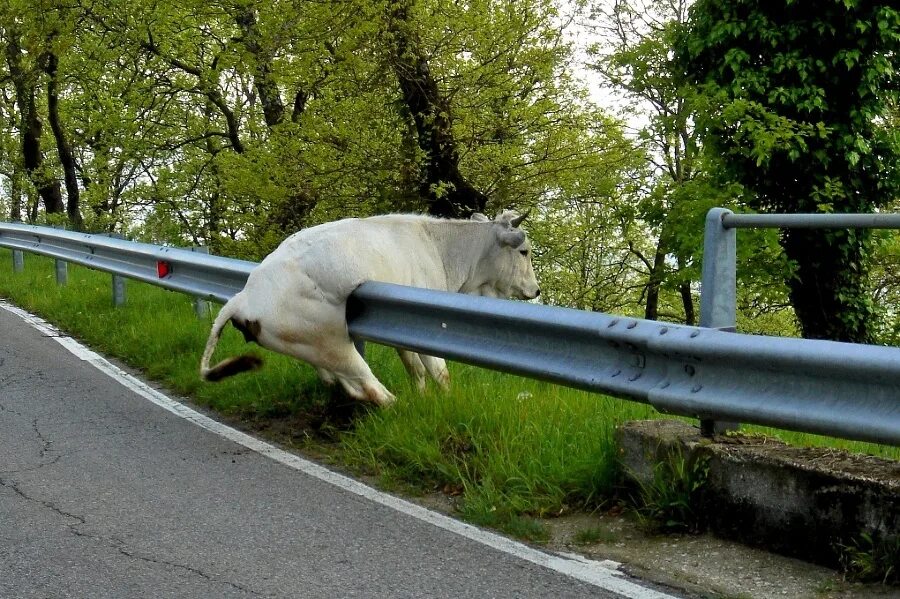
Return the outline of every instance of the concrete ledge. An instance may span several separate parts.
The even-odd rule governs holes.
[[[834,449],[792,447],[772,439],[750,436],[726,436],[711,440],[701,437],[697,428],[679,420],[655,420],[625,423],[617,429],[622,464],[634,478],[646,482],[652,480],[654,464],[675,452],[689,460],[707,459],[709,468],[708,480],[701,493],[706,526],[714,533],[784,554],[833,567],[838,565],[839,555],[834,546],[859,538],[861,533],[867,533],[878,539],[900,539],[900,463]]]

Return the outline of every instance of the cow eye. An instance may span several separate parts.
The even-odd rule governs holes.
[[[525,249],[521,249],[519,253],[524,256],[528,256],[529,250]]]

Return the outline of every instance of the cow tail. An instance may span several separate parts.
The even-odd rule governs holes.
[[[261,359],[252,355],[244,355],[227,359],[210,368],[210,361],[222,332],[227,323],[238,313],[241,302],[241,293],[238,293],[223,306],[213,323],[201,361],[200,370],[201,378],[208,381],[217,381],[241,372],[258,368],[262,363]]]

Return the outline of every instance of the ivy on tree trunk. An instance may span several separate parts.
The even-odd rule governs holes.
[[[676,67],[703,89],[710,101],[710,109],[701,124],[710,155],[720,159],[722,176],[745,187],[751,208],[766,212],[872,212],[900,196],[900,147],[888,124],[890,108],[900,102],[896,73],[900,72],[900,12],[895,2],[854,2],[827,0],[816,3],[814,11],[803,2],[750,3],[739,0],[698,0],[691,9],[691,18],[676,46]],[[805,337],[870,342],[875,312],[866,288],[868,231],[812,231],[786,231],[781,238],[785,253],[798,267],[788,282],[792,303]]]

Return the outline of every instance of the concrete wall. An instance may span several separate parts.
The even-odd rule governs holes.
[[[708,478],[701,495],[704,524],[715,534],[767,548],[774,551],[830,566],[838,566],[836,544],[849,542],[865,532],[878,539],[900,539],[900,463],[833,449],[792,447],[768,438],[749,436],[720,437],[713,441],[701,437],[697,428],[679,420],[656,420],[625,423],[617,431],[623,465],[632,476],[644,481],[652,480],[654,463],[675,453],[688,460],[705,459],[708,465]]]

